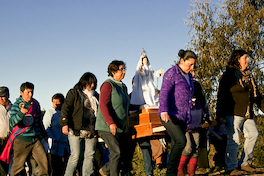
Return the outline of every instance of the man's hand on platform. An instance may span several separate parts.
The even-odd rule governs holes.
[[[161,113],[161,118],[166,124],[170,119],[170,118],[167,112],[163,113]]]
[[[117,132],[117,128],[116,124],[112,124],[109,126],[110,128],[111,133],[115,136]]]

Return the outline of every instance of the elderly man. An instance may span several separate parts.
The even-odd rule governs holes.
[[[0,153],[2,153],[4,147],[7,141],[8,137],[10,133],[9,125],[9,121],[12,104],[9,100],[9,90],[8,88],[3,86],[4,87],[0,87]],[[1,161],[0,166],[0,175],[6,175],[8,170],[8,165],[5,163]]]

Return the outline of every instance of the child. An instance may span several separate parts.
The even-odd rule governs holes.
[[[224,167],[225,165],[225,156],[227,141],[227,136],[226,129],[224,124],[219,125],[210,127],[209,128],[209,137],[210,143],[214,145],[216,152],[213,159],[215,163],[215,169],[220,169]]]

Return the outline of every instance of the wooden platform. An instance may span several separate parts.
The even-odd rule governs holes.
[[[206,128],[214,126],[217,126],[217,121],[214,121],[210,123],[206,123],[202,124],[202,128]]]
[[[132,136],[133,139],[146,137],[157,136],[163,136],[167,133],[164,131],[166,131],[165,127],[161,124],[160,118],[158,115],[158,109],[143,109],[141,113],[140,112],[137,114],[131,114],[129,121],[130,123],[130,127],[134,128],[134,133]]]
[[[162,125],[157,123],[151,123],[151,122],[147,124],[139,125],[135,126],[136,132],[136,134],[131,136],[133,139],[138,138],[154,136],[163,136],[167,133],[163,132],[166,130],[164,126],[160,126]]]

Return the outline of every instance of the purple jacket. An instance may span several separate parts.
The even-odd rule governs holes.
[[[191,108],[192,102],[191,100],[193,95],[194,89],[193,79],[191,74],[189,73],[190,80],[189,78],[190,86],[188,83],[186,79],[181,71],[178,66],[178,64],[177,64],[171,68],[164,74],[162,86],[160,91],[159,98],[160,104],[158,113],[159,117],[162,112],[167,112],[171,119],[172,118],[177,118],[183,122],[183,123],[187,124],[191,123],[192,120],[191,115]]]

